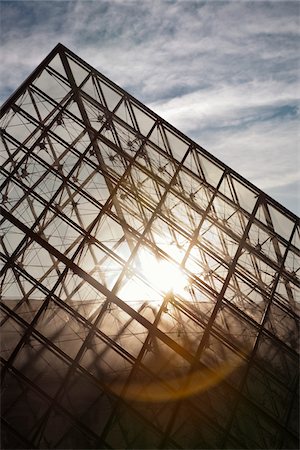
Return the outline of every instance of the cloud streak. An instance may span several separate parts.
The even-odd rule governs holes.
[[[299,187],[299,134],[297,124],[299,117],[299,25],[300,6],[299,2],[231,1],[116,1],[1,1],[2,68],[0,82],[2,101],[13,91],[59,41],[117,83],[245,177],[297,213],[300,209],[295,193]]]

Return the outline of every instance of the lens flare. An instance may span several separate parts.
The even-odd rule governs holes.
[[[215,386],[227,377],[231,373],[241,365],[241,358],[236,357],[228,361],[224,361],[219,367],[212,370],[205,368],[192,372],[189,374],[181,376],[161,382],[152,382],[147,384],[131,382],[125,390],[123,384],[113,383],[109,386],[115,394],[132,401],[139,402],[153,403],[158,402],[167,402],[194,396]]]

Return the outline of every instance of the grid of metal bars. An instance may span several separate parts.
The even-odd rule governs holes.
[[[1,316],[2,448],[298,448],[298,361],[300,226],[298,218],[260,191],[64,47],[60,43],[4,105],[1,114]],[[182,277],[180,287],[166,287],[158,272],[163,262],[173,278]]]

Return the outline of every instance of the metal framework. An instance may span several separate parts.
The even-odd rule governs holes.
[[[299,219],[83,61],[59,43],[48,56],[3,106],[1,116],[1,316],[2,448],[298,448],[298,360],[300,227]]]

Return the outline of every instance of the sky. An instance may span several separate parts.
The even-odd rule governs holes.
[[[154,0],[20,0],[0,1],[0,35],[1,41],[0,104],[10,95],[56,45],[60,42],[112,80],[233,169],[294,213],[300,216],[300,124],[299,120],[300,70],[300,1],[258,1],[234,0],[230,1]]]

